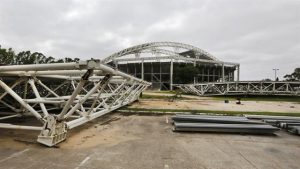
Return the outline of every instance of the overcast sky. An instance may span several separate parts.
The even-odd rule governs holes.
[[[59,58],[64,57],[78,57],[83,59],[96,58],[102,58],[122,49],[138,44],[156,41],[170,41],[181,42],[193,45],[205,50],[223,61],[237,62],[241,64],[241,80],[260,80],[264,78],[274,78],[273,68],[279,68],[279,77],[292,72],[295,67],[300,67],[300,0],[164,0],[47,0],[0,0],[0,44],[4,47],[12,47],[17,51],[28,50],[41,52],[48,56]]]

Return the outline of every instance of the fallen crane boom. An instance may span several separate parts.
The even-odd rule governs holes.
[[[121,107],[138,99],[140,93],[148,87],[150,83],[116,70],[96,60],[83,61],[70,63],[43,64],[27,65],[16,65],[0,66],[0,121],[5,119],[16,118],[21,118],[29,115],[37,118],[42,124],[42,126],[24,126],[5,123],[0,123],[0,128],[13,129],[42,130],[37,141],[48,146],[52,146],[66,139],[67,131]],[[10,110],[7,115],[2,112]]]

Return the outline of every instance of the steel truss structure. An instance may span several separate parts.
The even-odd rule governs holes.
[[[13,129],[38,130],[41,131],[37,140],[38,142],[48,146],[52,146],[66,139],[67,131],[71,129],[110,112],[134,101],[138,98],[140,94],[150,83],[116,70],[96,60],[91,60],[71,63],[40,64],[32,65],[18,65],[0,66],[0,119],[2,123],[0,123],[0,128]],[[3,122],[11,118],[20,117],[33,116],[40,122],[41,126],[17,125]]]
[[[300,82],[278,81],[272,81],[268,82],[264,81],[241,81],[237,82],[212,83],[192,84],[179,84],[173,85],[181,89],[183,92],[188,93],[195,94],[200,96],[223,95],[283,95],[300,96]]]
[[[117,52],[102,60],[104,63],[108,63],[123,71],[145,80],[152,82],[153,86],[157,85],[161,88],[173,90],[172,88],[176,74],[176,68],[181,64],[190,64],[199,67],[199,74],[194,79],[194,83],[201,82],[231,81],[234,81],[234,71],[237,70],[236,76],[236,80],[239,81],[240,66],[238,63],[224,62],[219,60],[211,54],[197,47],[188,44],[173,42],[154,42],[150,43],[146,43],[127,48],[118,52]]]
[[[222,62],[217,59],[217,58],[205,51],[197,47],[190,45],[182,43],[172,42],[154,42],[150,43],[147,43],[130,47],[115,53],[104,59],[103,62],[107,63],[116,59],[119,57],[131,54],[148,53],[150,52],[155,53],[165,54],[170,55],[181,56],[183,55],[178,55],[175,51],[181,48],[183,49],[190,50],[195,52],[195,58],[198,59],[203,59],[203,61],[209,60],[217,62]],[[160,49],[160,47],[169,47],[177,49],[173,51],[169,50]]]

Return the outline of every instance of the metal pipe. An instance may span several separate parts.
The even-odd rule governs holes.
[[[6,91],[18,102],[25,108],[34,115],[37,119],[42,120],[42,116],[37,112],[28,104],[8,86],[2,81],[0,79],[0,86]]]
[[[300,120],[300,117],[286,116],[276,116],[260,115],[245,115],[246,118],[251,119],[266,119],[273,120],[271,119],[276,120]]]
[[[152,83],[147,82],[132,76],[127,74],[120,71],[115,70],[112,68],[103,64],[99,64],[99,66],[95,69],[98,70],[103,70],[105,72],[109,72],[113,74],[114,75],[122,76],[123,77],[131,80],[138,81],[138,82],[150,85]]]
[[[71,129],[81,125],[87,122],[104,115],[117,109],[121,107],[123,105],[117,105],[110,108],[111,109],[106,109],[90,114],[89,116],[85,116],[71,121],[67,122],[66,123],[68,127],[68,129]]]
[[[18,117],[22,116],[19,114],[14,114],[16,115],[12,115],[1,117],[0,116],[0,120],[10,119],[11,118]]]
[[[6,71],[0,72],[0,75],[3,76],[13,76],[11,75],[20,76],[33,76],[50,75],[66,75],[70,76],[71,75],[75,75],[79,76],[84,74],[87,71],[83,70],[50,70],[46,71],[40,70],[42,71],[25,71],[27,72],[21,71]],[[96,75],[100,75],[104,72],[100,70],[97,70],[93,72]]]
[[[290,132],[295,134],[300,135],[300,126],[292,126],[291,129],[287,130]]]
[[[42,127],[32,126],[28,126],[16,125],[4,123],[0,123],[0,128],[9,129],[16,129],[31,130],[38,130],[38,131],[42,130]]]
[[[28,83],[30,84],[33,91],[38,101],[39,99],[40,101],[41,97],[34,83],[34,80],[33,79],[29,79]],[[49,115],[47,110],[44,104],[45,103],[40,102],[39,104],[41,108],[45,118],[46,117]]]
[[[79,63],[73,62],[69,63],[61,63],[43,64],[37,64],[19,65],[1,66],[0,67],[0,72],[9,71],[31,71],[48,70],[60,70],[58,69],[64,70],[71,69],[75,69],[79,68]]]
[[[170,67],[170,90],[173,90],[173,64],[174,60],[172,59],[171,58]]]
[[[225,124],[205,123],[179,123],[175,122],[174,125],[174,131],[190,131],[209,132],[217,132],[236,133],[241,133],[260,134],[272,134],[280,129],[277,128],[269,125],[268,125],[240,124]]]
[[[72,115],[89,97],[94,93],[95,93],[100,86],[103,85],[107,84],[107,83],[111,77],[109,74],[106,79],[105,77],[102,81],[101,81],[96,84],[81,100],[80,98],[80,101],[70,110],[69,111],[64,117],[65,119],[69,117],[68,116]]]
[[[173,115],[172,120],[176,122],[187,123],[214,123],[231,124],[265,124],[265,123],[254,121],[247,120],[243,120],[231,118],[214,117],[210,117],[192,116],[174,116]]]
[[[74,101],[79,92],[83,89],[82,88],[86,82],[86,80],[84,79],[82,79],[73,92],[71,96],[63,108],[62,112],[57,116],[58,118],[58,120],[62,120],[69,109],[71,105]]]
[[[139,93],[151,84],[136,78],[95,61],[89,61],[87,62],[65,64],[45,64],[29,65],[7,66],[0,66],[0,75],[2,78],[0,81],[0,87],[4,89],[5,94],[10,94],[15,101],[21,104],[21,110],[17,109],[1,100],[0,103],[8,107],[17,112],[23,112],[22,115],[27,116],[34,116],[43,122],[43,127],[31,126],[23,126],[7,124],[0,124],[0,128],[22,129],[35,130],[42,130],[38,138],[38,142],[50,146],[58,143],[62,141],[66,138],[66,127],[73,128],[114,110],[137,99]],[[18,84],[18,82],[9,87],[5,83],[18,80],[18,76],[25,79],[30,79],[25,85],[25,92],[22,91],[23,87],[14,91],[12,88]],[[57,92],[60,88],[67,84],[67,88],[71,86],[69,82],[77,83],[71,96],[65,91]],[[62,110],[58,115],[47,114],[49,110]],[[0,117],[0,120],[17,117],[15,114],[10,116]],[[27,85],[29,84],[33,90],[28,90],[29,98],[27,100]],[[106,76],[96,76],[103,73],[110,77],[106,81]],[[95,86],[84,86],[88,82]],[[81,93],[83,87],[85,88],[86,94]],[[41,90],[37,88],[36,83],[42,87]],[[38,104],[41,105],[37,108],[33,106]],[[45,84],[40,81],[40,79],[45,80]],[[23,99],[17,94],[22,94]],[[54,89],[50,86],[58,86]],[[87,71],[82,77],[79,76]],[[74,116],[74,112],[79,113]],[[35,98],[30,96],[34,94]],[[65,81],[59,80],[55,79],[62,79]],[[47,82],[49,82],[49,88]]]
[[[24,81],[26,80],[23,78],[19,78],[14,84],[9,87],[12,89],[18,85],[19,84],[23,82]],[[1,99],[7,95],[7,94],[6,90],[2,95],[1,93],[0,100],[3,100]]]

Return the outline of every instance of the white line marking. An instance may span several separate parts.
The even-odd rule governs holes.
[[[0,163],[10,159],[13,158],[14,158],[21,155],[26,152],[30,150],[28,149],[24,149],[26,150],[23,150],[19,152],[14,153],[11,155],[1,160],[0,159]]]
[[[90,158],[89,156],[85,158],[75,169],[78,169],[86,163]]]

